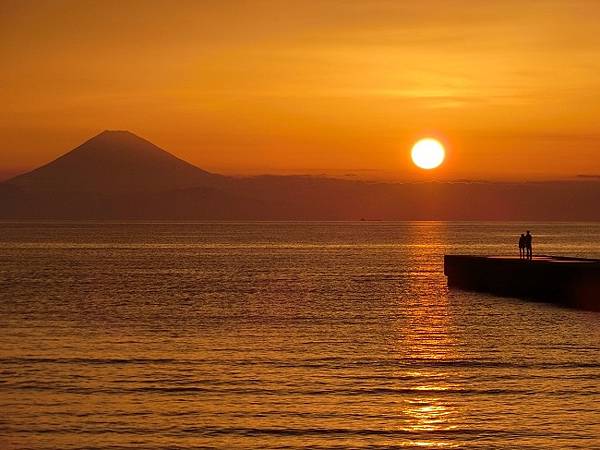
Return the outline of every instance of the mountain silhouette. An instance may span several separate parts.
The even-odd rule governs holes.
[[[277,176],[229,177],[208,172],[178,158],[148,141],[126,131],[104,131],[61,157],[39,168],[0,184],[0,218],[87,219],[302,220],[491,220],[600,220],[600,179],[519,183],[497,182],[452,182],[396,183],[356,181],[310,176]]]
[[[202,186],[216,182],[223,177],[202,170],[180,159],[142,138],[130,132],[106,130],[59,158],[37,169],[9,180],[8,184],[30,191],[95,192],[100,193],[131,192],[158,192],[173,189],[181,189]]]

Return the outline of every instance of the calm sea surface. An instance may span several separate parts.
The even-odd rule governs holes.
[[[409,222],[384,223],[0,223],[0,449],[237,448],[600,448],[600,314],[459,291],[448,291],[442,271],[444,253],[515,254],[517,234],[532,228],[536,252],[600,258],[600,224],[550,224]]]

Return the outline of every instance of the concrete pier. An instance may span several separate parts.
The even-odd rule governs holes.
[[[448,287],[491,293],[498,295],[532,299],[572,307],[600,311],[600,260],[547,256],[537,256],[531,261],[508,257],[495,257],[460,255],[444,255],[444,272],[448,279]]]

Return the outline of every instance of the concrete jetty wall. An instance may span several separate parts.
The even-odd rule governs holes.
[[[530,261],[507,257],[493,257],[462,255],[445,255],[444,260],[444,272],[448,279],[449,287],[490,293],[498,295],[534,299],[572,307],[594,310],[600,310],[600,260],[545,256],[536,257]]]

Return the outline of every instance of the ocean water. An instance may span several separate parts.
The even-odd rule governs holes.
[[[600,448],[600,314],[447,289],[443,268],[443,253],[515,254],[517,236],[528,227],[534,232],[534,252],[600,258],[600,224],[390,222],[324,223],[132,223],[0,222],[0,449],[241,448],[532,448]]]

